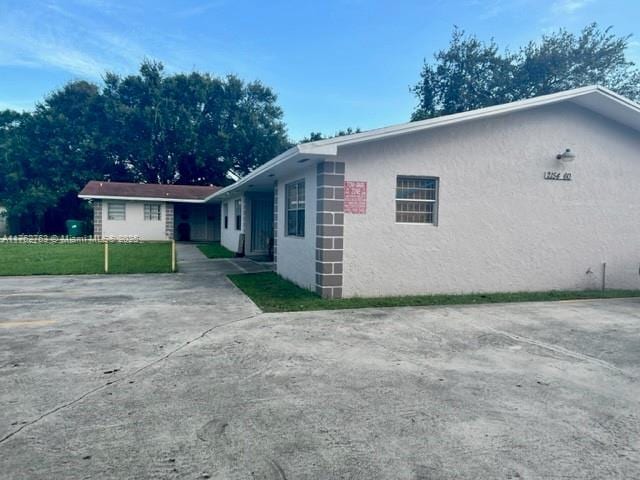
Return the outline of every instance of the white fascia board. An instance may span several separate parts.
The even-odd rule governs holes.
[[[407,134],[479,119],[512,113],[563,101],[577,100],[590,95],[600,95],[609,101],[615,102],[628,108],[633,112],[640,114],[640,105],[601,86],[588,86],[493,106],[470,111],[376,129],[360,133],[297,145],[271,160],[231,185],[208,197],[205,201],[230,192],[250,181],[259,175],[297,156],[336,156],[338,147],[383,139],[388,137]]]
[[[119,196],[97,195],[78,195],[78,198],[85,199],[115,200],[122,201],[137,201],[160,202],[186,203],[199,204],[205,203],[205,200],[187,199],[164,198],[148,197],[135,197]]]
[[[205,202],[217,198],[224,196],[250,182],[261,174],[266,173],[274,168],[291,162],[299,158],[303,158],[306,156],[316,156],[327,157],[337,155],[337,146],[333,145],[329,145],[320,147],[310,146],[310,144],[300,144],[289,149],[271,160],[260,166],[234,183],[216,192],[205,199]]]
[[[614,96],[637,108],[637,106],[631,102],[602,87],[594,86],[589,86],[556,93],[483,108],[434,118],[391,126],[351,135],[313,142],[306,144],[311,148],[332,145],[336,147],[376,140],[392,136],[406,134],[483,118],[511,113],[575,98],[591,93],[598,92],[602,94]]]

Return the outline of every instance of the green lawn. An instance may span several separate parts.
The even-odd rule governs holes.
[[[33,275],[50,274],[55,275],[104,273],[104,244],[88,244],[0,244],[0,275]],[[165,273],[171,271],[171,242],[145,242],[136,244],[109,244],[109,273]]]
[[[224,247],[218,242],[209,243],[197,245],[197,248],[205,255],[209,258],[232,258],[236,255],[231,251]]]
[[[275,312],[344,309],[379,307],[417,306],[520,302],[531,301],[551,301],[581,299],[635,297],[640,297],[640,290],[570,291],[526,292],[449,295],[426,295],[393,297],[355,298],[331,300],[322,299],[318,295],[295,285],[272,272],[265,273],[241,274],[229,275],[230,280],[246,294],[265,312]]]

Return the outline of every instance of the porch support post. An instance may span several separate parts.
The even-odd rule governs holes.
[[[325,161],[317,164],[317,210],[316,233],[316,292],[324,298],[342,298],[343,275],[344,200],[344,179],[345,167],[344,162],[335,162]]]

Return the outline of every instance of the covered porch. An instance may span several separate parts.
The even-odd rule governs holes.
[[[189,203],[176,203],[173,204],[173,215],[174,219],[173,234],[173,238],[179,241],[213,242],[220,241],[220,226],[221,222],[220,215],[220,203],[214,203],[199,204]]]

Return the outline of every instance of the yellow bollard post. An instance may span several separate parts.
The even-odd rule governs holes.
[[[104,242],[104,269],[105,273],[109,273],[109,253],[108,242]]]
[[[176,271],[176,244],[175,240],[172,240],[171,259],[171,271],[174,272]]]

